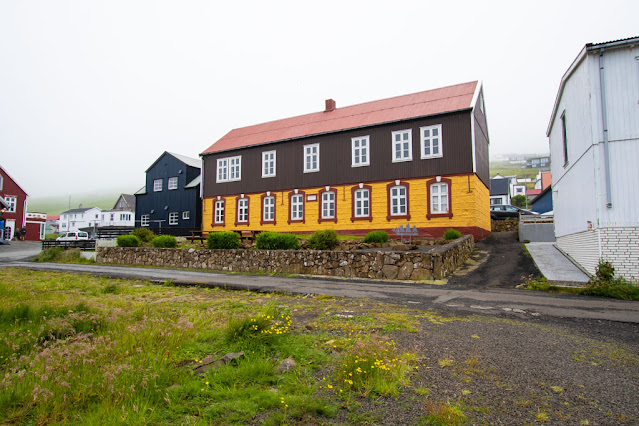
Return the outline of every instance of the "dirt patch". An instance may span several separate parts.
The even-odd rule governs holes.
[[[455,272],[448,282],[448,287],[459,289],[497,287],[512,288],[524,282],[528,277],[541,275],[534,263],[531,256],[525,250],[523,244],[519,242],[517,232],[492,233],[488,238],[476,243],[475,250],[470,259],[463,268]]]

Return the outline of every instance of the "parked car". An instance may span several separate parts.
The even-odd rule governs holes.
[[[56,238],[56,241],[72,241],[89,240],[89,235],[87,232],[79,231],[77,232],[67,232],[66,234],[59,236],[61,237]]]
[[[503,220],[511,218],[519,218],[519,215],[537,215],[538,213],[532,211],[509,205],[491,205],[490,208],[491,220]]]

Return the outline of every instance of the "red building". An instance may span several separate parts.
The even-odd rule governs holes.
[[[26,227],[27,194],[18,184],[6,171],[1,165],[0,167],[0,195],[5,201],[7,206],[2,214],[5,224],[5,239],[12,239],[16,231]]]

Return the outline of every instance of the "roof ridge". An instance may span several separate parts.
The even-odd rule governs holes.
[[[409,106],[434,102],[444,99],[449,99],[467,96],[467,94],[461,94],[459,95],[449,96],[427,101],[422,101],[404,104],[397,106],[377,109],[374,111],[386,111]],[[314,115],[317,114],[321,114],[325,113],[321,111],[312,113],[276,120],[266,122],[248,126],[233,129],[230,133],[236,130],[245,129],[252,127],[262,126],[265,124],[289,121],[291,119]],[[364,111],[350,115],[335,117],[329,117],[315,121],[315,123],[321,123],[328,122],[346,117],[355,117],[361,115],[369,114],[371,111]],[[299,126],[300,124],[293,125],[271,128],[251,133],[253,135]],[[341,110],[348,108],[367,104],[368,103],[374,103],[380,101],[372,101],[364,103],[351,105],[341,108]],[[423,92],[417,92],[413,94],[384,99],[387,100],[398,98],[405,96],[411,96],[416,94],[428,92],[427,90]],[[227,136],[227,139],[233,139],[243,137],[245,135],[240,135],[236,136]]]

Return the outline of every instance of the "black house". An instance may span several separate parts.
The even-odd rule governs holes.
[[[201,230],[202,216],[200,192],[201,176],[201,160],[192,158],[169,152],[164,152],[146,171],[146,185],[135,194],[136,199],[135,212],[135,226],[147,227],[157,234],[182,235],[190,235],[191,230]]]

